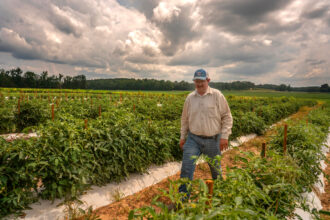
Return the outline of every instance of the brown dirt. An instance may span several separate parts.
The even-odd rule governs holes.
[[[98,215],[103,220],[120,220],[127,219],[129,214],[130,210],[143,207],[144,206],[150,206],[152,199],[156,196],[161,194],[159,189],[169,190],[169,180],[176,180],[180,178],[180,171],[178,173],[165,179],[159,183],[152,186],[146,188],[132,195],[126,197],[117,202],[111,204],[97,209],[94,213]],[[239,154],[239,150],[244,151],[251,151],[257,154],[260,154],[261,143],[264,141],[264,137],[257,137],[244,144],[239,149],[232,149],[224,153],[221,163],[223,172],[222,171],[224,178],[226,174],[226,166],[233,166],[235,163],[235,156]],[[207,163],[204,163],[197,165],[194,175],[194,179],[212,179]],[[161,196],[160,200],[169,205],[170,201],[162,197]]]
[[[321,199],[323,210],[328,211],[330,212],[330,181],[327,180],[327,178],[324,178],[325,186],[325,193],[321,195]],[[327,166],[325,170],[324,169],[325,174],[330,176],[330,152],[329,154],[328,152],[327,157],[328,162],[326,162]],[[325,215],[321,215],[322,219],[325,219],[330,220],[330,216]]]
[[[132,195],[126,197],[118,201],[106,206],[100,208],[95,210],[94,213],[99,216],[103,220],[121,220],[128,219],[129,212],[134,209],[143,207],[144,206],[150,206],[152,199],[156,196],[161,194],[160,189],[169,190],[169,180],[176,180],[180,178],[180,171],[178,173],[163,180],[157,184],[153,185],[142,190]],[[262,143],[267,143],[271,137],[274,133],[275,129],[274,128],[267,131],[264,136],[259,136],[245,143],[238,148],[240,149],[235,148],[227,151],[223,153],[223,157],[221,163],[224,179],[226,174],[226,166],[232,167],[235,163],[235,156],[239,154],[239,151],[248,151],[252,152],[256,154],[260,154],[261,148]],[[205,163],[198,165],[195,170],[194,179],[211,179],[211,174],[208,165]],[[317,107],[302,107],[298,113],[292,115],[291,118],[299,120],[303,119],[308,113],[308,112]],[[325,210],[329,210],[330,206],[330,197],[329,190],[330,186],[327,184],[326,193],[322,198],[325,197],[324,201],[325,201],[327,205]],[[167,204],[169,204],[170,200],[160,197],[160,201],[162,201]],[[276,127],[281,126],[286,123],[284,121],[280,121],[280,122],[276,124]],[[330,168],[328,168],[328,173],[330,176]]]

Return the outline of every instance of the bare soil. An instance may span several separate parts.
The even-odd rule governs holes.
[[[178,173],[163,180],[159,183],[146,188],[134,194],[121,199],[118,201],[103,207],[97,209],[93,212],[103,220],[121,220],[128,219],[129,212],[131,210],[145,206],[150,206],[153,198],[158,195],[162,194],[159,189],[169,190],[169,180],[176,180],[180,178],[180,171]],[[282,120],[271,129],[268,130],[263,136],[259,136],[245,143],[238,148],[240,149],[231,149],[223,153],[223,157],[221,163],[224,179],[226,175],[226,167],[232,167],[235,163],[235,156],[239,154],[239,151],[246,151],[253,152],[256,154],[260,154],[262,143],[267,143],[271,138],[274,133],[276,127],[285,125],[285,121]],[[194,179],[211,179],[211,174],[207,163],[197,165],[196,170],[195,169]],[[322,197],[322,204],[325,210],[330,210],[330,194],[329,192],[330,186],[327,181],[326,192]],[[304,118],[310,110],[317,107],[302,107],[297,114],[290,116],[291,119],[300,120]],[[163,197],[160,197],[160,200],[169,205],[169,200]],[[330,176],[330,167],[327,167],[326,171]]]
[[[142,190],[132,195],[126,197],[117,202],[111,204],[100,208],[94,211],[102,220],[111,220],[115,219],[120,220],[128,219],[128,217],[130,210],[143,207],[144,206],[150,206],[153,198],[158,195],[162,195],[159,189],[169,190],[169,180],[176,180],[180,178],[180,171],[178,173],[163,180],[157,184],[153,185]],[[226,167],[235,165],[235,157],[240,152],[236,149],[232,149],[224,153],[221,163],[222,168],[223,172],[222,173],[225,179],[226,173]],[[252,140],[251,140],[240,147],[241,151],[251,151],[257,154],[260,154],[261,144],[264,140],[262,137],[258,137]],[[209,167],[207,163],[204,163],[197,165],[194,175],[194,179],[211,179],[211,173]],[[162,196],[159,200],[167,204],[171,202]]]
[[[327,166],[325,170],[324,169],[325,175],[324,181],[325,183],[325,193],[321,195],[321,199],[323,210],[328,211],[330,212],[330,185],[329,180],[327,180],[326,176],[330,176],[330,157],[330,153],[328,153],[327,156],[327,163],[326,161]],[[330,216],[326,215],[321,215],[322,220],[323,219],[330,220]]]

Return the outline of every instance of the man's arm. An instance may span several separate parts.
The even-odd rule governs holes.
[[[231,133],[231,132],[233,121],[230,109],[227,101],[223,95],[221,93],[220,99],[220,103],[219,101],[220,106],[221,128],[221,135],[220,146],[220,150],[226,149],[228,145],[228,138]]]
[[[228,139],[228,138],[231,133],[231,132],[233,121],[230,109],[226,99],[225,98],[221,93],[220,100],[220,106],[221,128],[221,138],[224,139]]]
[[[188,113],[188,97],[185,101],[182,113],[181,120],[181,129],[180,144],[180,148],[183,149],[183,144],[184,146],[186,136],[189,128]]]

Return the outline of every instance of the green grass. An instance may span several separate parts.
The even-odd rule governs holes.
[[[223,90],[225,91],[220,91],[226,96],[232,95],[239,96],[261,97],[291,97],[307,99],[314,99],[330,103],[330,93],[302,92],[284,92],[272,90]],[[192,91],[117,91],[115,90],[110,92],[117,93],[124,93],[126,92],[131,93],[138,92],[156,94],[170,94],[174,95],[183,94],[188,94]]]
[[[225,90],[221,92],[226,96],[233,95],[237,96],[264,97],[291,97],[307,99],[315,99],[326,102],[330,102],[330,93],[326,93],[306,92],[284,92],[272,90]],[[132,93],[137,92],[157,94],[174,94],[172,95],[181,94],[188,94],[192,91],[122,91],[114,90],[110,92],[117,93],[126,93],[124,92]]]
[[[172,95],[179,94],[187,94],[191,91],[151,91],[131,90],[101,90],[81,89],[52,89],[32,88],[0,88],[0,92],[5,93],[9,93],[13,94],[15,93],[19,94],[20,92],[29,93],[34,93],[35,91],[39,93],[85,93],[98,94],[125,93],[137,93],[142,92],[140,93],[157,94],[174,94]]]
[[[110,92],[115,93],[136,93],[140,92],[142,93],[159,94],[170,94],[174,95],[181,94],[188,94],[192,91],[175,91],[177,90],[173,91],[146,91],[130,90],[109,90]]]
[[[325,93],[305,92],[285,92],[270,90],[244,90],[242,91],[222,91],[222,93],[226,96],[233,95],[237,96],[241,96],[270,97],[291,97],[307,99],[314,99],[330,103],[330,93]]]
[[[223,90],[222,93],[226,96],[233,95],[237,96],[264,97],[291,97],[307,99],[314,99],[330,103],[330,93],[303,92],[284,92],[271,90],[261,89],[259,90],[233,90],[227,91],[229,90]],[[192,91],[154,91],[120,90],[85,90],[79,89],[75,90],[69,89],[32,89],[26,88],[22,89],[14,88],[0,88],[0,92],[13,94],[15,93],[19,94],[20,91],[28,92],[32,92],[36,91],[44,93],[50,92],[51,93],[82,93],[99,94],[103,94],[116,93],[114,94],[123,93],[137,93],[158,94],[181,95],[189,94]]]

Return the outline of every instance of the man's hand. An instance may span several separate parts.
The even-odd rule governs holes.
[[[180,139],[180,147],[182,151],[183,149],[183,147],[185,143],[185,139]]]
[[[228,139],[220,139],[220,144],[219,148],[220,146],[220,151],[222,151],[228,147]]]

